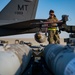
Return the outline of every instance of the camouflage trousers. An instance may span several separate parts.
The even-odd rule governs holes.
[[[49,44],[60,44],[60,39],[59,35],[58,30],[48,30],[48,38]]]

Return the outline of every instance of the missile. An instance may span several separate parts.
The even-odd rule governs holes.
[[[49,45],[51,44],[47,45],[44,49],[44,56],[46,63],[50,70],[51,71],[52,71],[54,75],[75,75],[75,54],[73,50],[70,46],[65,46],[54,44]]]
[[[26,68],[28,64],[32,54],[32,51],[30,47],[26,45],[22,44],[23,45],[19,44],[11,44],[9,45],[4,48],[3,46],[4,50],[0,51],[0,75],[21,75]]]
[[[46,41],[46,36],[41,32],[37,32],[34,36],[35,40],[40,43],[42,43]]]

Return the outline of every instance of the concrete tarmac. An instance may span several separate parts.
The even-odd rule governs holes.
[[[14,44],[16,40],[23,41],[29,43],[29,42],[33,44],[31,45],[36,45],[36,46],[41,44],[46,45],[48,44],[47,38],[46,41],[44,43],[40,43],[36,42],[34,38],[0,38],[0,40],[7,41],[8,41],[9,44]],[[63,38],[60,39],[60,44],[62,45],[66,45],[66,43],[65,43]]]

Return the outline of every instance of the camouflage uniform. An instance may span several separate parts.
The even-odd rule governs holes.
[[[56,26],[56,24],[49,24],[50,28],[48,28],[48,38],[49,44],[55,44],[53,43],[58,44],[60,43],[60,39],[59,34],[57,28],[58,27],[50,27],[52,26]],[[55,22],[59,20],[55,17],[51,18],[48,18],[48,22]]]

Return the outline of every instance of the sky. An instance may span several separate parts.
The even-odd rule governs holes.
[[[61,17],[62,15],[69,15],[69,21],[67,22],[67,25],[75,25],[75,8],[74,7],[75,7],[75,0],[39,0],[39,3],[38,3],[38,8],[37,8],[36,17],[35,17],[36,19],[47,19],[49,17],[49,10],[52,9],[55,11],[55,14],[59,20],[61,20]],[[0,0],[0,12],[4,7],[10,0]],[[68,37],[68,34],[67,33],[63,32],[60,34],[60,37]],[[33,37],[33,35],[32,34],[28,34],[28,35],[21,35],[21,36],[18,36],[18,37],[22,37],[23,36],[23,37],[26,37],[26,36],[32,36]],[[13,37],[13,36],[10,36]],[[17,37],[17,36],[16,37]]]

